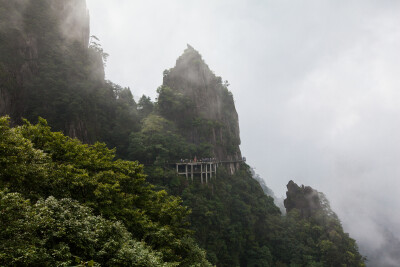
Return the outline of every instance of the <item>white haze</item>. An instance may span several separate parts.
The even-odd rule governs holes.
[[[143,93],[154,98],[156,89],[162,82],[163,70],[174,66],[176,58],[182,53],[188,43],[198,50],[214,72],[230,82],[239,115],[243,154],[278,197],[284,195],[286,183],[291,179],[300,184],[309,185],[326,194],[346,229],[366,249],[377,250],[384,241],[382,231],[386,227],[400,239],[400,6],[400,1],[379,0],[373,1],[325,0],[297,1],[279,0],[271,1],[195,0],[121,1],[87,0],[91,16],[91,33],[100,38],[103,47],[110,55],[106,70],[107,78],[124,86],[129,86],[137,100]]]

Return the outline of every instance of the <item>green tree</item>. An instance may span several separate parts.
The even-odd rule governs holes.
[[[106,220],[100,216],[95,216],[90,209],[81,205],[76,201],[69,199],[56,200],[53,196],[32,204],[17,193],[9,193],[5,191],[0,191],[0,261],[0,265],[25,266],[69,266],[73,265],[102,266],[174,266],[174,264],[168,264],[162,261],[162,255],[154,251],[143,243],[132,239],[131,235],[121,223]]]
[[[144,95],[142,95],[138,102],[138,107],[139,117],[142,119],[146,117],[151,113],[153,112],[154,108],[154,104],[151,100],[150,97],[148,97]]]
[[[142,171],[142,166],[135,162],[116,160],[114,151],[107,149],[104,144],[85,145],[76,139],[69,138],[58,132],[52,132],[44,119],[39,119],[38,125],[32,125],[27,122],[22,126],[15,128],[9,128],[8,119],[3,117],[0,121],[1,132],[0,145],[0,182],[1,188],[7,187],[13,192],[18,192],[35,202],[40,199],[52,196],[58,199],[65,198],[71,198],[92,209],[95,215],[100,215],[109,220],[118,220],[122,222],[133,237],[144,242],[162,255],[164,261],[181,263],[181,266],[186,266],[184,255],[189,254],[187,239],[190,232],[187,228],[188,222],[186,218],[189,212],[187,208],[182,206],[180,198],[168,195],[165,191],[155,191],[153,186],[146,182],[146,178]],[[191,256],[196,250],[199,254],[194,259],[203,257],[199,250],[194,247]]]

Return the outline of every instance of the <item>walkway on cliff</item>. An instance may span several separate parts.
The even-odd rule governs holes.
[[[187,179],[191,178],[193,182],[195,176],[200,176],[201,183],[208,183],[208,179],[215,177],[216,179],[217,168],[222,165],[229,164],[235,164],[239,163],[246,162],[246,158],[242,157],[241,159],[233,160],[219,160],[215,158],[205,158],[197,159],[196,157],[193,159],[182,159],[174,161],[171,163],[166,162],[165,165],[172,166],[175,168],[178,175],[185,175]],[[154,164],[143,164],[146,166],[154,166]]]

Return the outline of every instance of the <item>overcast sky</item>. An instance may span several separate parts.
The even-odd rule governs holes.
[[[176,59],[183,51],[188,43],[200,52],[208,65],[217,75],[230,82],[240,120],[242,153],[279,197],[285,194],[285,186],[290,179],[300,184],[309,185],[325,193],[344,224],[345,230],[358,240],[380,246],[382,225],[386,225],[396,236],[400,237],[400,28],[400,1],[379,0],[373,1],[329,0],[290,1],[286,0],[265,1],[257,0],[236,1],[232,0],[141,0],[87,0],[91,16],[91,33],[99,37],[105,51],[110,54],[106,71],[107,78],[123,86],[129,86],[137,100],[143,93],[155,99],[157,87],[162,83],[162,70],[173,67]]]

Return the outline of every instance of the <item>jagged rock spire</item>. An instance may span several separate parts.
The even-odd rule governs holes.
[[[222,79],[214,74],[202,58],[201,54],[188,44],[187,47],[182,55],[177,59],[175,67],[167,71],[164,76],[163,86],[170,88],[177,94],[181,95],[190,103],[190,107],[180,119],[170,118],[183,128],[186,125],[183,131],[189,141],[198,144],[206,142],[212,145],[214,156],[220,159],[234,160],[241,158],[238,116],[236,111],[232,94],[222,82]],[[202,121],[201,126],[188,127],[192,122],[193,126],[195,121]]]

